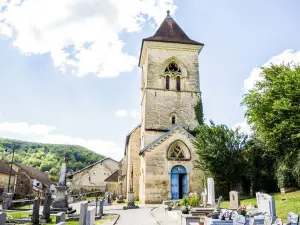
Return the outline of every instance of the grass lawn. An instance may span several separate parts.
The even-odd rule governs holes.
[[[276,209],[276,215],[282,219],[284,221],[285,221],[289,212],[293,212],[297,214],[300,214],[300,191],[296,191],[298,192],[293,192],[285,194],[277,193],[269,194],[274,197],[275,201]],[[241,204],[243,205],[247,205],[252,204],[252,206],[256,205],[256,198],[248,198],[250,199],[245,199],[241,200]],[[225,202],[221,202],[221,207],[224,208],[229,208],[229,201],[223,201]]]
[[[7,215],[8,218],[18,219],[21,218],[29,217],[29,215],[33,212],[29,211],[4,211]]]

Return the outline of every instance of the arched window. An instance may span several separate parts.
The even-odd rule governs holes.
[[[172,115],[171,121],[172,119],[172,124],[175,124],[176,123],[176,119],[175,115]]]
[[[167,67],[166,66],[165,73],[168,73],[174,75],[177,73],[177,74],[180,73],[181,73],[181,69],[180,68],[175,62],[171,62]]]
[[[166,89],[169,90],[170,86],[170,76],[167,75],[166,78]]]
[[[180,78],[178,75],[176,78],[176,90],[179,91],[181,90]]]
[[[175,159],[181,159],[185,158],[183,149],[178,145],[176,145],[170,149],[168,156],[168,158]]]

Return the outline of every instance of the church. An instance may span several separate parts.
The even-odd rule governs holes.
[[[124,156],[119,165],[119,184],[125,197],[130,189],[133,188],[135,199],[143,203],[161,203],[165,200],[180,199],[189,192],[195,192],[200,193],[203,189],[201,182],[203,176],[202,172],[194,167],[194,163],[197,157],[193,143],[195,137],[187,131],[195,129],[198,125],[194,108],[200,97],[198,56],[204,45],[189,38],[170,15],[169,10],[167,16],[153,36],[143,39],[140,53],[139,64],[142,73],[141,80],[142,101],[141,106],[141,123],[132,130],[126,137]]]

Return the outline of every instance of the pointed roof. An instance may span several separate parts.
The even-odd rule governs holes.
[[[163,42],[180,43],[185,44],[202,45],[203,47],[203,44],[193,40],[188,37],[185,33],[170,15],[170,11],[168,9],[167,13],[167,17],[164,20],[155,34],[151,37],[149,37],[142,40],[145,41],[156,41]]]
[[[141,149],[139,154],[141,155],[141,154],[149,149],[160,142],[162,140],[171,134],[176,130],[178,129],[182,131],[189,137],[192,139],[195,139],[195,137],[182,127],[178,125],[175,126],[170,130],[164,134],[154,141],[147,146],[142,149]]]

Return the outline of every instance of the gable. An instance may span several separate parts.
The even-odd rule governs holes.
[[[176,126],[171,129],[171,130],[167,132],[151,143],[140,151],[140,156],[148,151],[151,151],[151,149],[155,148],[162,144],[164,142],[170,139],[175,139],[171,141],[180,140],[184,142],[184,143],[187,141],[190,142],[194,140],[195,138],[195,137],[183,128],[180,126]],[[183,139],[186,139],[186,141],[185,140]]]

